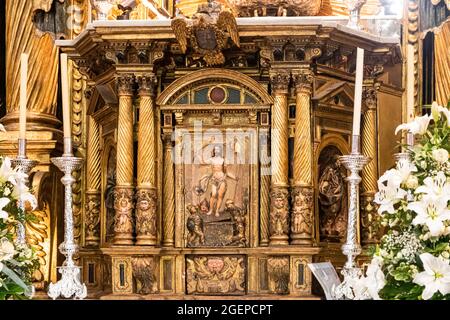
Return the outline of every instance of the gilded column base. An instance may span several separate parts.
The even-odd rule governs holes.
[[[115,217],[114,231],[115,233],[113,243],[116,245],[133,245],[133,215],[132,215],[134,206],[133,195],[133,187],[127,186],[117,186],[114,192],[115,200],[114,199]]]
[[[157,231],[156,227],[157,211],[157,193],[156,189],[152,188],[139,188],[136,194],[136,231],[137,235],[136,240],[137,240],[136,245],[155,246],[157,243]]]
[[[87,192],[86,205],[86,209],[85,224],[86,228],[85,235],[85,245],[92,247],[98,247],[100,240],[99,233],[100,235],[100,205],[101,201],[100,192],[96,190],[92,191],[92,190]]]
[[[269,246],[283,246],[289,244],[289,211],[288,194],[289,196],[288,188],[283,186],[272,186],[271,194],[270,221],[270,227],[269,225],[270,233],[270,239]]]
[[[292,204],[291,209],[291,245],[303,245],[308,246],[312,245],[313,223],[314,191],[312,186],[297,186],[292,190],[291,197]]]

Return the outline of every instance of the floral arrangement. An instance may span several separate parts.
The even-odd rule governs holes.
[[[18,169],[13,169],[9,158],[0,157],[0,300],[11,299],[20,299],[31,298],[34,292],[32,285],[32,275],[39,265],[38,260],[32,248],[26,244],[22,244],[15,242],[16,230],[19,222],[23,222],[33,217],[19,208],[18,204],[19,200],[26,204],[31,210],[35,209],[37,205],[35,197],[30,192],[26,185],[27,176]]]
[[[355,291],[357,296],[375,299],[398,299],[411,300],[450,299],[450,164],[449,160],[450,144],[450,110],[433,103],[431,114],[415,118],[413,122],[400,125],[396,131],[405,130],[416,136],[417,145],[408,148],[409,160],[407,156],[398,160],[396,168],[389,170],[381,176],[378,182],[379,191],[375,197],[375,202],[379,205],[378,212],[381,216],[381,225],[387,230],[380,242],[373,250],[373,258],[367,270],[366,277],[362,276]]]

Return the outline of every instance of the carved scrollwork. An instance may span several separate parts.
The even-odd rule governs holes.
[[[85,242],[86,240],[86,245],[91,246],[95,246],[99,244],[100,214],[100,194],[97,193],[93,194],[87,194],[86,205],[85,223],[86,231],[86,235]]]
[[[242,256],[196,256],[186,258],[186,281],[188,294],[214,294],[218,295],[225,294],[245,294],[245,271],[246,267]]]
[[[131,260],[132,269],[133,277],[136,283],[136,293],[146,295],[144,294],[158,293],[157,285],[157,281],[155,273],[156,269],[156,263],[154,258],[147,256],[142,257],[132,257]]]
[[[269,289],[272,293],[279,294],[289,294],[289,280],[290,276],[289,271],[289,257],[270,257],[267,261],[267,269],[269,277]]]
[[[363,91],[363,96],[362,98],[365,104],[368,109],[376,109],[377,107],[377,99],[378,89],[375,87],[366,87]]]

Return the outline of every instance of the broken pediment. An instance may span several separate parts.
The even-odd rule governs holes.
[[[343,81],[335,81],[333,82],[329,82],[319,87],[312,98],[312,100],[317,102],[323,105],[327,105],[333,107],[349,109],[353,109],[354,93],[354,89],[347,83]]]

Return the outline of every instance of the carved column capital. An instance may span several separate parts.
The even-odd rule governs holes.
[[[155,245],[156,243],[157,229],[156,231],[157,209],[157,193],[155,189],[149,189],[143,188],[136,191],[136,223],[137,245]]]
[[[148,74],[144,75],[139,75],[135,78],[138,84],[139,89],[138,90],[139,96],[149,96],[154,97],[156,92],[157,78],[155,74]]]
[[[286,187],[273,186],[271,191],[270,198],[271,205],[270,212],[270,225],[269,229],[270,233],[270,246],[284,245],[288,245],[289,223],[289,206],[288,197],[289,193]]]
[[[293,81],[295,85],[296,91],[298,93],[302,93],[311,94],[313,81],[314,79],[314,74],[311,70],[307,69],[302,69],[304,70],[298,70],[294,71],[292,75]]]
[[[365,87],[363,91],[363,95],[362,98],[364,103],[368,109],[369,110],[376,110],[377,108],[377,104],[378,88],[375,86],[371,86],[369,87]]]
[[[133,94],[133,87],[135,82],[135,78],[133,74],[120,74],[116,76],[118,88],[118,92],[119,96],[132,96]]]
[[[290,75],[289,71],[285,70],[272,70],[270,73],[270,80],[272,87],[274,93],[279,94],[287,94],[290,80]]]

